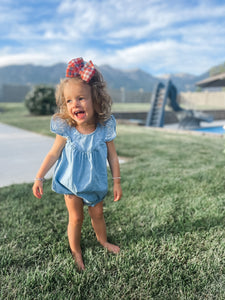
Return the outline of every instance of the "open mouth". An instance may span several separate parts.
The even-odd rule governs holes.
[[[78,118],[84,118],[85,116],[85,111],[78,111],[73,114]]]

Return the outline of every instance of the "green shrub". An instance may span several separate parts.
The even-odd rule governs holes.
[[[52,87],[41,85],[37,86],[36,86],[26,95],[25,100],[25,104],[31,114],[38,115],[47,115],[52,114],[56,111],[55,91],[53,87]]]

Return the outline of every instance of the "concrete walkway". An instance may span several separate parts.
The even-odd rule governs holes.
[[[7,186],[16,183],[28,183],[33,181],[39,168],[41,163],[53,144],[54,138],[48,137],[28,131],[24,130],[11,126],[0,123],[0,187]],[[53,173],[53,168],[51,169],[45,178],[50,178]]]

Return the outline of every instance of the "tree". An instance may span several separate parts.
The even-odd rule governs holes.
[[[38,115],[47,115],[55,113],[56,107],[55,94],[55,90],[53,87],[41,85],[37,85],[39,86],[35,86],[30,92],[29,91],[25,98],[25,104],[31,114]]]

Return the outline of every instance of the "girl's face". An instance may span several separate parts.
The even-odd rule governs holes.
[[[81,81],[75,79],[71,79],[65,84],[64,89],[64,97],[65,99],[68,112],[71,118],[76,122],[77,126],[82,126],[93,125],[95,122],[95,115],[92,98],[91,91],[91,87],[87,84]]]

